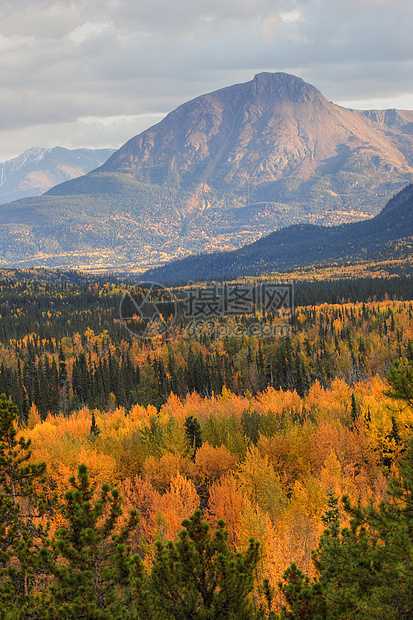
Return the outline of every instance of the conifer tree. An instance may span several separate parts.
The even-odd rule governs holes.
[[[353,391],[351,398],[351,429],[357,420],[359,415],[359,413],[355,396],[354,392]]]
[[[95,413],[93,409],[92,411],[92,415],[90,432],[89,435],[92,440],[97,438],[99,436],[100,432],[100,431],[96,423]]]
[[[176,542],[156,542],[156,552],[152,569],[146,581],[143,576],[142,569],[137,580],[138,585],[135,602],[136,618],[175,620],[251,620],[257,616],[249,597],[253,588],[253,574],[259,558],[258,542],[251,540],[247,550],[243,553],[233,553],[229,548],[224,522],[219,520],[217,530],[212,534],[208,523],[202,519],[202,513],[198,510],[188,520],[182,521],[183,528]]]
[[[293,562],[283,575],[283,581],[278,585],[281,591],[287,604],[282,606],[280,615],[275,617],[276,620],[327,620],[325,601],[320,583],[311,583],[309,578]]]
[[[193,459],[197,450],[197,449],[201,447],[203,442],[202,439],[202,432],[200,424],[198,420],[193,416],[188,416],[185,421],[184,425],[185,431],[190,447],[193,451]]]
[[[30,610],[32,603],[32,589],[41,561],[37,544],[42,533],[35,523],[35,512],[33,486],[34,481],[42,479],[45,471],[45,463],[33,464],[29,463],[30,455],[30,441],[21,437],[17,439],[18,408],[2,394],[0,398],[0,606],[4,619],[13,609],[14,618],[31,618]],[[39,514],[43,512],[43,506],[38,504]]]
[[[405,402],[407,406],[413,407],[413,362],[407,363],[406,362],[396,361],[393,365],[388,374],[387,379],[390,386],[389,390],[387,391],[387,395],[395,399],[401,400]]]
[[[84,618],[88,620],[123,620],[129,617],[131,566],[130,548],[127,544],[129,536],[137,524],[136,511],[132,511],[128,522],[118,535],[114,533],[116,525],[121,514],[121,499],[117,490],[103,484],[98,500],[94,500],[94,489],[90,483],[86,466],[81,464],[78,469],[78,476],[70,479],[71,488],[66,494],[62,513],[68,525],[58,530],[54,538],[43,552],[44,558],[54,579],[39,606],[42,618],[74,620]]]

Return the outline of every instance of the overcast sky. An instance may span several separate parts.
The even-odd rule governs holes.
[[[0,162],[13,157],[32,146],[99,147],[119,147],[128,139],[155,123],[180,104],[199,95],[229,85],[250,80],[257,72],[282,71],[298,75],[315,86],[330,100],[348,107],[413,109],[413,0],[53,0],[0,0]]]

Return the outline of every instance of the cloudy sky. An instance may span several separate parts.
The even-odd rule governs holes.
[[[413,2],[409,0],[48,0],[0,0],[0,162],[12,158],[31,146],[100,147],[119,147],[129,138],[159,121],[166,113],[195,96],[229,85],[250,80],[257,72],[282,71],[298,75],[315,86],[330,100],[348,107],[367,108],[413,108]]]

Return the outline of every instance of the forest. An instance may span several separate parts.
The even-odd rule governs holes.
[[[119,318],[119,300],[125,285],[119,279],[30,270],[4,273],[0,283],[0,405],[0,547],[0,607],[4,618],[89,618],[234,619],[407,618],[413,614],[411,584],[411,493],[413,486],[413,453],[411,443],[413,416],[413,298],[410,278],[402,275],[391,278],[300,282],[295,285],[295,306],[288,335],[215,337],[214,333],[189,336],[179,318],[167,335],[132,339]],[[270,314],[255,319],[269,324],[278,318]],[[238,320],[247,325],[250,318],[242,315]]]

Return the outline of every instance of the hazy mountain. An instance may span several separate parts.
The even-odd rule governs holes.
[[[319,91],[299,78],[283,73],[274,74],[264,73],[256,76],[251,82],[234,86],[200,97],[181,106],[153,128],[130,140],[101,167],[101,171],[126,173],[139,181],[193,189],[193,204],[187,205],[187,210],[205,207],[214,202],[214,192],[232,191],[242,205],[258,198],[278,202],[308,200],[308,190],[316,176],[326,181],[325,191],[334,195],[338,189],[344,206],[354,192],[354,179],[363,171],[365,188],[367,179],[377,189],[413,171],[413,113],[392,110],[363,112],[345,109],[328,102]]]
[[[295,223],[330,224],[361,220],[376,214],[391,195],[411,180],[413,171],[413,112],[392,110],[366,112],[345,109],[327,101],[319,91],[299,78],[283,73],[261,73],[248,83],[231,86],[197,98],[177,108],[156,125],[130,140],[99,168],[86,175],[56,186],[43,197],[5,205],[0,210],[0,264],[35,264],[64,267],[117,267],[133,270],[203,251],[237,248],[277,229]]]
[[[413,172],[413,112],[390,110],[365,112],[345,109],[327,101],[317,89],[299,78],[283,73],[261,73],[248,83],[232,86],[197,98],[177,108],[158,124],[128,141],[96,172],[123,173],[137,181],[190,191],[190,198],[180,206],[182,218],[194,215],[217,205],[225,209],[265,202],[290,203],[299,205],[308,213],[341,209],[358,209],[362,193],[364,203],[376,202],[383,191],[400,187],[400,183],[409,180]],[[87,192],[87,186],[83,180],[55,187],[51,193],[63,195]]]
[[[198,279],[220,279],[242,275],[257,275],[332,261],[378,260],[404,257],[413,253],[413,184],[410,184],[389,201],[382,211],[371,220],[331,227],[325,227],[305,224],[288,227],[259,240],[236,251],[189,257],[157,269],[147,271],[142,278],[162,282],[185,282]]]
[[[39,196],[55,185],[86,174],[103,163],[114,153],[115,149],[79,149],[71,150],[61,147],[47,148],[30,148],[17,157],[0,164],[0,203],[4,203],[30,196]]]

